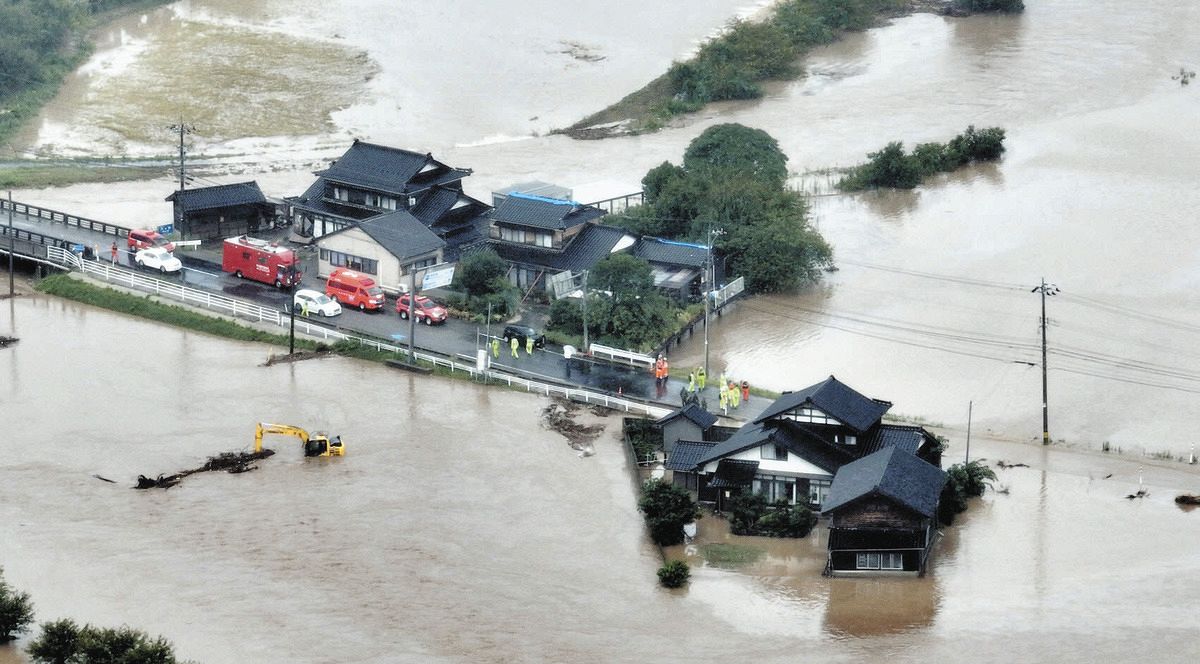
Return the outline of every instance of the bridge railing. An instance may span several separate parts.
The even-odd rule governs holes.
[[[227,313],[239,318],[285,327],[291,324],[290,315],[286,312],[190,287],[180,283],[162,280],[100,260],[86,260],[62,247],[47,247],[49,260],[63,266],[112,283],[151,292],[157,295]],[[456,372],[461,371],[475,377],[486,374],[489,379],[548,396],[555,396],[659,418],[671,411],[664,407],[583,389],[533,380],[490,369],[480,372],[475,365],[422,351],[415,351],[415,359]],[[305,335],[335,342],[344,341],[398,356],[407,355],[407,347],[352,334],[303,318],[296,318],[295,327]]]
[[[125,227],[67,213],[29,204],[13,201],[12,208],[14,212],[30,217],[37,218],[95,231],[119,237],[127,237],[130,229]],[[0,199],[0,211],[7,211],[9,207],[9,201],[5,199]]]

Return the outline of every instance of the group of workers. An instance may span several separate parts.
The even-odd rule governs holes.
[[[519,358],[520,338],[515,336],[510,338],[509,345],[511,349],[511,358]],[[501,342],[500,338],[493,338],[491,345],[492,354],[494,359],[498,359],[500,355]],[[526,337],[526,353],[532,357],[535,345],[535,341],[533,337]]]
[[[744,380],[739,383],[729,379],[723,370],[715,386],[718,391],[719,403],[722,412],[727,415],[729,408],[738,409],[742,401],[750,400],[750,386],[748,381]],[[693,394],[704,391],[707,385],[707,375],[704,367],[699,366],[689,373],[686,393]],[[653,368],[657,386],[665,385],[669,372],[669,364],[663,356],[659,355]]]

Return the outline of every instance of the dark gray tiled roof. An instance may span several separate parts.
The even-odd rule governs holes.
[[[665,463],[665,467],[670,470],[680,472],[695,472],[699,460],[716,443],[699,441],[681,441],[677,441]]]
[[[633,250],[633,255],[648,262],[687,267],[702,268],[706,265],[708,253],[704,246],[673,241],[652,237],[642,237]]]
[[[759,462],[746,460],[722,459],[719,463],[713,477],[707,486],[715,488],[736,488],[748,486],[751,484],[759,466]]]
[[[774,417],[808,402],[824,413],[844,423],[857,432],[865,431],[878,421],[891,408],[891,403],[866,397],[842,383],[831,375],[828,379],[795,392],[781,396],[761,413],[755,421],[760,422]]]
[[[184,212],[188,212],[250,204],[267,204],[266,198],[255,181],[189,189],[174,192],[164,200],[171,201],[178,201]]]
[[[582,229],[564,250],[558,251],[526,245],[520,245],[504,242],[493,242],[492,246],[501,257],[511,262],[530,266],[546,268],[554,272],[587,270],[610,254],[626,233],[623,229],[595,224],[591,224],[586,228]]]
[[[421,201],[411,210],[412,214],[428,226],[434,226],[445,222],[448,217],[462,218],[461,222],[449,224],[454,227],[469,222],[481,214],[486,214],[490,207],[458,190],[439,186],[432,189],[421,197]]]
[[[355,226],[350,227],[322,236],[321,241],[355,227],[361,229],[391,254],[402,260],[423,255],[443,247],[446,243],[407,211],[396,211],[374,217]]]
[[[684,417],[691,421],[703,430],[707,429],[717,422],[717,417],[694,403],[691,403],[686,406],[667,415],[655,422],[655,424],[660,426],[669,422],[679,417]]]
[[[318,178],[304,193],[297,197],[289,199],[295,206],[333,217],[337,217],[351,221],[358,221],[378,215],[379,213],[361,208],[337,206],[324,200],[324,194],[326,181],[322,178]]]
[[[470,174],[469,170],[452,168],[426,154],[356,140],[350,148],[326,170],[318,173],[328,180],[377,191],[398,194],[405,194],[427,188],[433,185],[459,180]]]
[[[907,453],[915,455],[922,444],[928,440],[936,441],[930,434],[921,427],[901,425],[882,424],[867,434],[866,438],[859,441],[865,455],[890,447],[895,447]]]
[[[606,214],[602,209],[573,202],[514,193],[507,196],[491,214],[493,220],[498,223],[537,228],[547,230],[564,230],[598,218]]]
[[[823,505],[822,514],[828,514],[867,495],[877,493],[925,517],[933,517],[947,475],[944,471],[896,447],[888,447],[841,467],[835,476],[828,496]]]

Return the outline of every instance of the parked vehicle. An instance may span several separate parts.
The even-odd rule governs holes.
[[[156,231],[148,229],[133,229],[129,231],[127,239],[127,246],[132,253],[142,249],[158,247],[164,249],[169,252],[173,252],[175,248],[174,243],[169,241]]]
[[[326,283],[325,293],[345,306],[356,307],[361,311],[381,309],[384,304],[385,296],[381,288],[369,276],[344,268],[336,268],[329,277]]]
[[[527,339],[533,338],[535,348],[543,348],[545,344],[545,336],[530,327],[521,325],[508,325],[504,328],[503,337],[505,344],[511,343],[511,338],[518,338],[521,349],[526,346]]]
[[[155,269],[162,273],[179,273],[182,269],[181,261],[164,248],[156,247],[138,250],[135,255],[135,263],[140,267],[148,269]]]
[[[342,311],[341,305],[336,301],[320,291],[308,289],[302,289],[295,292],[293,299],[293,306],[299,311],[305,312],[309,315],[318,315],[324,317],[338,316]]]
[[[445,323],[448,313],[444,307],[425,296],[417,295],[416,300],[417,305],[415,314],[417,322],[423,322],[428,325]],[[403,294],[397,299],[396,310],[402,319],[407,319],[409,315],[409,294]]]
[[[222,267],[224,272],[232,273],[239,278],[245,278],[274,285],[278,288],[290,287],[295,283],[299,283],[302,277],[295,254],[292,250],[267,241],[242,235],[238,237],[224,239]]]

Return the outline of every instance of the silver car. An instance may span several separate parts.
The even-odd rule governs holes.
[[[135,255],[135,262],[140,267],[148,269],[155,269],[162,273],[179,273],[182,269],[181,261],[165,249],[157,247],[138,250]]]
[[[293,304],[297,311],[311,315],[318,315],[324,317],[338,316],[342,311],[341,305],[337,301],[318,291],[309,289],[302,289],[295,292],[293,300]]]

